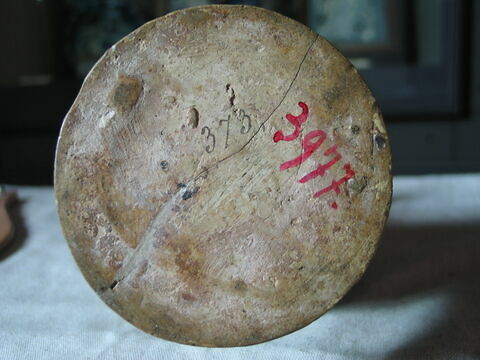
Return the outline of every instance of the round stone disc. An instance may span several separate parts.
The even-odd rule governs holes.
[[[131,323],[150,334],[181,343],[208,346],[233,346],[254,344],[278,337],[307,325],[331,308],[361,276],[374,252],[386,220],[391,199],[391,154],[386,131],[376,102],[355,69],[330,43],[303,25],[278,14],[260,8],[237,6],[206,6],[179,11],[147,23],[114,45],[91,70],[63,124],[56,154],[55,186],[61,223],[72,252],[85,278],[106,304]]]

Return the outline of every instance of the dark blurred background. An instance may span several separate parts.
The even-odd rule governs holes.
[[[393,147],[394,174],[412,174],[480,171],[480,23],[480,1],[464,0],[252,0],[240,1],[167,0],[0,0],[0,37],[2,41],[0,61],[0,182],[15,184],[52,184],[55,145],[63,118],[71,105],[89,69],[108,47],[146,21],[184,7],[214,3],[256,5],[274,10],[304,23],[334,43],[358,68],[371,88],[383,111]]]

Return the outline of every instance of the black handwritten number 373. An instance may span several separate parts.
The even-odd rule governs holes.
[[[250,116],[246,112],[240,108],[236,114],[236,118],[241,122],[240,134],[247,134],[251,130],[252,126],[252,121]],[[204,126],[201,131],[201,135],[206,135],[207,145],[205,149],[207,153],[211,153],[214,151],[216,144],[216,137],[208,126]],[[229,143],[230,127],[231,115],[229,114],[226,119],[219,120],[219,128],[226,122],[226,129],[225,144],[224,148],[227,149]]]

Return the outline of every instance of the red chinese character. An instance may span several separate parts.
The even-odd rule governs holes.
[[[295,127],[294,132],[290,135],[285,136],[281,130],[276,132],[273,137],[273,141],[276,143],[280,141],[292,141],[298,138],[301,130],[301,125],[307,120],[309,111],[307,105],[302,102],[297,103],[302,109],[302,113],[298,116],[294,116],[291,114],[286,115],[287,120]]]
[[[333,190],[337,195],[340,194],[340,185],[341,185],[347,181],[355,175],[355,172],[351,169],[351,165],[348,163],[346,164],[345,164],[343,168],[344,168],[346,172],[345,176],[338,180],[333,180],[331,185],[330,185],[323,189],[313,195],[314,198],[317,198],[326,193]]]
[[[337,145],[335,144],[324,152],[325,157],[326,156],[330,156],[329,155],[334,153],[335,157],[325,164],[319,164],[319,166],[313,171],[303,177],[299,180],[300,183],[304,183],[318,176],[324,176],[326,171],[332,166],[339,161],[342,157],[337,151]]]
[[[283,170],[299,165],[309,158],[321,145],[326,138],[326,134],[320,130],[313,130],[306,135],[302,141],[302,147],[303,151],[301,155],[295,158],[280,165],[280,169]],[[313,142],[310,140],[317,138],[319,139],[317,141]]]
[[[302,140],[302,153],[297,157],[280,165],[280,170],[286,170],[290,168],[298,166],[310,157],[323,143],[327,136],[322,130],[312,130]],[[297,103],[302,109],[302,113],[296,117],[291,114],[286,115],[287,120],[294,126],[294,130],[292,134],[285,136],[281,130],[277,131],[274,135],[273,140],[276,143],[280,141],[292,141],[298,138],[302,129],[302,124],[306,122],[309,113],[308,106],[302,102]],[[324,156],[334,155],[329,161],[324,164],[319,164],[316,169],[299,179],[299,183],[305,183],[319,176],[324,176],[330,168],[343,158],[337,150],[338,145],[334,144],[324,152]],[[340,192],[340,186],[356,175],[348,162],[343,167],[346,174],[338,180],[333,179],[331,184],[313,195],[315,199],[326,193],[333,191],[338,195]],[[330,206],[334,209],[338,208],[337,202],[333,202]]]

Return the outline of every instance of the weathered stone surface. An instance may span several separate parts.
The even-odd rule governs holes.
[[[324,39],[297,22],[268,11],[253,7],[213,6],[183,10],[149,22],[111,48],[91,71],[63,124],[57,150],[55,184],[61,223],[72,252],[87,281],[105,302],[127,320],[148,333],[177,342],[207,346],[229,346],[253,344],[275,338],[307,325],[333,306],[361,276],[376,247],[387,217],[391,196],[390,151],[388,137],[376,102],[352,65]]]

